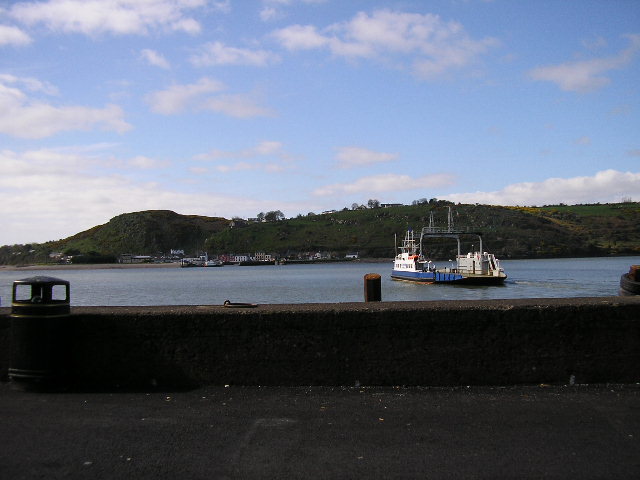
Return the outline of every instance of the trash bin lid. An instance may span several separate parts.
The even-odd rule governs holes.
[[[41,310],[42,308],[54,306],[66,306],[67,311],[70,303],[70,282],[65,280],[47,276],[36,276],[19,280],[13,282],[12,314],[18,313],[16,309],[28,308],[29,310],[36,309]],[[27,289],[30,293],[24,296]],[[65,295],[61,299],[59,294]],[[64,292],[59,291],[64,289]]]
[[[27,278],[14,281],[13,284],[26,285],[69,285],[69,281],[53,277],[47,276],[35,276],[33,277]]]

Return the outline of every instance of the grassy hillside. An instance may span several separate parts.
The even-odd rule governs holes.
[[[622,203],[618,204],[590,205],[565,206],[567,205],[542,207],[533,213],[544,217],[565,229],[588,237],[590,242],[612,254],[635,252],[640,254],[640,203]]]
[[[221,218],[177,214],[167,210],[127,213],[113,218],[106,224],[97,226],[63,240],[41,244],[0,247],[0,263],[31,263],[47,260],[49,252],[65,252],[73,254],[116,256],[123,253],[144,254],[168,253],[172,249],[184,249],[186,254],[195,254],[204,250],[210,254],[267,252],[287,256],[300,252],[328,251],[341,256],[349,252],[359,252],[361,257],[393,257],[395,234],[400,242],[408,226],[417,231],[428,223],[429,215],[433,212],[437,226],[446,227],[448,207],[452,208],[455,227],[483,231],[486,249],[501,258],[529,258],[640,254],[640,203],[533,207],[507,207],[480,205],[456,205],[443,201],[432,201],[428,204],[359,210],[348,210],[327,214],[302,216],[292,219],[262,223],[234,222]],[[450,258],[455,251],[455,240],[443,240],[428,244],[429,255],[436,259]],[[471,249],[471,245],[463,245],[463,250]]]
[[[172,249],[184,249],[188,251],[199,251],[203,249],[206,238],[226,228],[230,221],[222,218],[187,215],[181,215],[171,211],[163,210],[122,214],[113,218],[106,224],[97,226],[68,238],[57,242],[51,242],[47,244],[52,250],[61,251],[70,251],[83,253],[96,252],[105,255],[118,255],[122,253],[149,254],[167,253]]]
[[[227,228],[230,221],[224,218],[189,215],[182,215],[166,210],[152,210],[124,214],[114,217],[107,224],[97,226],[62,240],[38,244],[4,246],[0,247],[0,264],[14,264],[47,263],[51,252],[59,252],[83,258],[80,263],[114,262],[119,254],[127,253],[151,255],[169,253],[171,249],[182,249],[189,253],[201,252],[204,248],[206,239],[212,235]]]
[[[475,205],[452,205],[455,226],[483,231],[486,247],[502,258],[526,258],[640,253],[640,203],[610,205],[562,207],[528,208]],[[394,234],[398,234],[398,243],[408,227],[418,230],[428,223],[429,214],[433,211],[437,226],[446,226],[448,203],[443,201],[436,204],[349,211],[302,217],[281,222],[254,224],[241,228],[226,229],[209,237],[206,246],[210,253],[267,251],[285,254],[301,251],[328,251],[343,254],[354,250],[367,257],[390,257],[394,255]],[[449,258],[455,249],[455,240],[446,240],[432,244],[430,251],[434,258]]]

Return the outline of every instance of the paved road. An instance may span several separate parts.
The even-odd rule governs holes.
[[[552,387],[466,388],[341,388],[319,387],[273,388],[247,387],[210,387],[184,392],[124,393],[33,393],[14,391],[6,383],[0,384],[0,479],[66,478],[198,479],[319,478],[519,478],[640,479],[640,385]]]

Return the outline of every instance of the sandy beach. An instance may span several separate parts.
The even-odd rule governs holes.
[[[154,263],[120,264],[55,264],[33,265],[18,266],[14,265],[0,265],[0,271],[20,271],[43,270],[82,270],[105,269],[119,269],[142,268],[179,268],[180,266],[179,262],[174,262],[170,263]]]

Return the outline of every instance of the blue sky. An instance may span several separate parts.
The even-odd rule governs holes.
[[[0,2],[0,200],[2,207],[0,245],[59,239],[105,222],[120,213],[165,208],[184,214],[253,217],[262,211],[281,210],[287,217],[345,207],[375,199],[383,203],[406,203],[422,198],[448,199],[456,202],[513,205],[640,201],[640,2],[633,0],[570,1],[462,0],[345,1],[339,0],[51,0]]]

